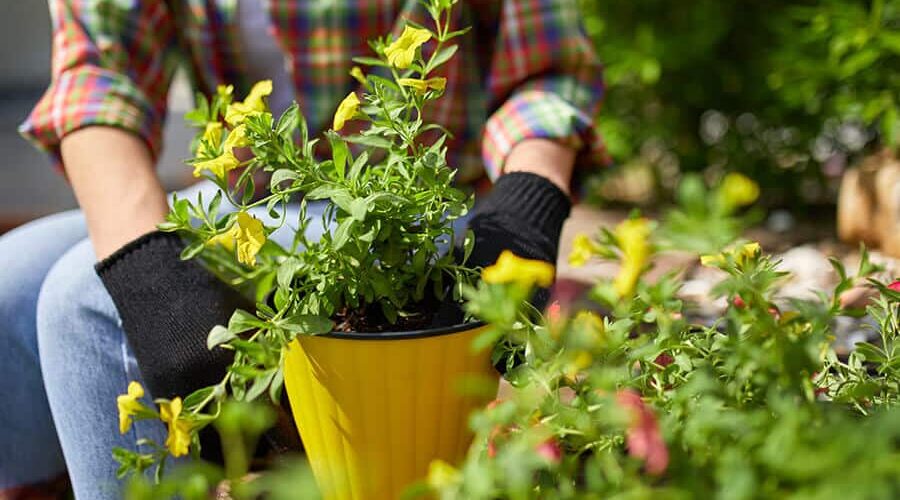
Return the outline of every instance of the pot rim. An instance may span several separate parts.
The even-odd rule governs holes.
[[[453,334],[478,328],[487,325],[482,321],[474,321],[465,323],[445,327],[396,332],[397,331],[373,332],[368,333],[360,332],[333,332],[325,334],[306,336],[302,337],[309,338],[326,338],[344,340],[408,340],[434,337]]]

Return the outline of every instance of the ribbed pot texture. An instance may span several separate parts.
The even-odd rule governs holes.
[[[467,424],[470,412],[493,399],[499,379],[490,362],[490,349],[473,352],[472,342],[485,327],[477,326],[366,338],[362,334],[300,337],[288,347],[285,364],[285,385],[304,446],[318,484],[327,500],[387,500],[397,498],[411,483],[424,478],[432,460],[441,459],[453,464],[463,458],[473,438]]]

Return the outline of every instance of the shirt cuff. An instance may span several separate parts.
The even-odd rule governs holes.
[[[542,90],[525,90],[516,93],[491,115],[485,126],[482,155],[486,171],[492,180],[496,180],[502,172],[505,161],[514,146],[525,139],[540,138],[558,140],[579,152],[578,168],[588,165],[606,165],[610,162],[603,143],[595,129],[593,117],[574,106],[556,93]]]
[[[160,153],[164,110],[155,110],[136,86],[126,76],[94,66],[85,66],[65,71],[57,76],[26,119],[19,127],[19,133],[39,149],[50,155],[56,166],[61,168],[60,141],[69,133],[87,126],[100,125],[116,127],[133,133],[145,141],[155,161]]]

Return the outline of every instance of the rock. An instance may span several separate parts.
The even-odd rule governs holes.
[[[810,245],[805,245],[788,250],[779,256],[781,261],[779,269],[791,274],[779,289],[778,298],[783,299],[791,298],[800,299],[815,299],[817,291],[829,291],[837,283],[837,277],[827,257],[815,247]]]

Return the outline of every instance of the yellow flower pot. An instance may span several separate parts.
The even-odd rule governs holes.
[[[346,333],[301,337],[288,347],[284,369],[285,385],[304,446],[319,486],[327,499],[382,500],[397,499],[406,487],[425,476],[431,460],[440,459],[453,463],[463,458],[472,438],[468,425],[468,416],[473,409],[483,406],[494,397],[499,379],[490,362],[490,349],[473,353],[472,342],[485,328],[479,325],[463,325],[455,327],[414,332],[362,334]],[[477,380],[490,382],[492,391],[466,391],[462,386]]]

